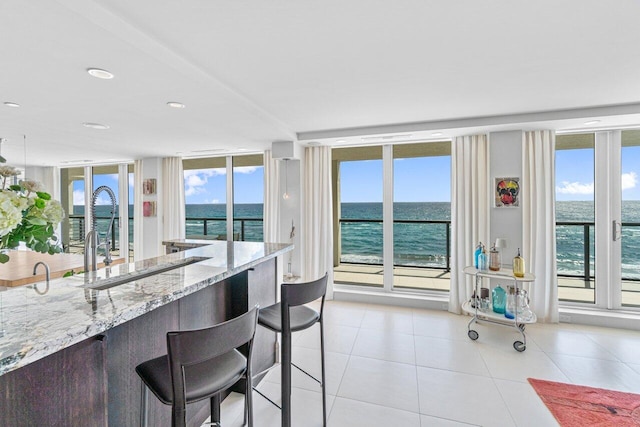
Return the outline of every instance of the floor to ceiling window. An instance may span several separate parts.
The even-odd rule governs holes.
[[[263,213],[264,179],[263,154],[191,159],[183,159],[185,189],[186,237],[226,240],[230,232],[233,236],[233,240],[263,241]],[[234,219],[227,223],[228,218]]]
[[[587,304],[604,309],[615,309],[640,307],[640,190],[637,185],[640,172],[640,131],[602,131],[589,134],[557,136],[556,171],[556,209],[559,297],[561,301]]]
[[[90,227],[85,227],[84,215],[85,205],[85,198],[84,193],[85,189],[84,172],[84,168],[79,167],[61,169],[61,203],[66,214],[65,219],[61,222],[63,250],[66,252],[77,253],[83,252],[84,244],[84,238]]]
[[[595,243],[594,172],[595,139],[593,134],[556,136],[556,218],[557,260],[559,292],[559,300],[595,303]]]
[[[183,162],[185,189],[185,202],[186,238],[215,238],[226,241],[226,209],[227,205],[226,162],[226,157],[216,157],[214,158],[186,159]]]
[[[254,155],[233,156],[233,196],[234,240],[251,241],[263,241],[263,209],[264,187],[264,177],[263,154]]]
[[[640,131],[623,131],[621,135],[621,222],[621,279],[622,288],[621,305],[626,306],[640,306],[640,184],[639,180],[640,174]]]
[[[123,257],[128,261],[132,259],[133,253],[132,247],[133,227],[133,165],[122,164],[120,165],[111,165],[63,168],[60,173],[61,181],[61,202],[66,213],[66,217],[62,224],[62,242],[64,251],[74,253],[83,253],[86,234],[91,228],[90,212],[91,198],[92,194],[100,187],[106,186],[113,192],[115,199],[114,221],[110,229],[112,208],[110,196],[107,190],[101,190],[96,196],[96,229],[101,243],[105,242],[108,233],[110,242],[109,251],[113,257]],[[102,246],[97,249],[101,258],[104,254],[105,248]],[[90,194],[86,194],[88,182],[92,184]],[[125,205],[129,207],[122,212],[120,207]]]
[[[334,280],[339,283],[364,285],[383,288],[389,291],[394,289],[415,290],[449,290],[450,177],[451,173],[450,142],[428,143],[342,148],[332,150],[334,193]]]
[[[439,143],[403,144],[393,146],[393,261],[394,267],[393,286],[399,288],[442,290],[449,290],[450,282],[450,263],[451,188],[450,184],[451,168],[451,145],[448,141]]]
[[[332,150],[334,194],[334,280],[338,282],[379,287],[383,287],[383,204],[383,179],[382,146],[368,147],[340,148]]]

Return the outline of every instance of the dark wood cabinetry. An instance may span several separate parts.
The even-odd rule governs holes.
[[[86,340],[31,364],[23,368],[0,376],[0,388],[2,403],[0,410],[0,426],[22,427],[45,426],[86,427],[103,427],[108,426],[106,369],[105,354],[106,341],[104,335]]]
[[[243,313],[256,304],[266,306],[276,301],[276,259],[272,258],[215,284],[144,314],[109,330],[99,337],[93,337],[24,367],[0,376],[0,392],[2,396],[2,407],[0,411],[0,426],[105,426],[118,427],[139,425],[140,415],[141,382],[134,369],[139,363],[166,353],[166,333],[173,330],[201,328],[224,321]],[[275,335],[258,328],[254,351],[254,369],[258,370],[271,365],[275,359]],[[149,395],[149,425],[170,425],[171,414],[170,407],[161,404],[154,396]],[[205,401],[188,406],[189,425],[199,426],[209,416],[209,401]]]

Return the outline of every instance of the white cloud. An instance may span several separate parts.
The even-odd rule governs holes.
[[[258,168],[259,167],[253,166],[246,166],[244,167],[236,167],[234,168],[234,172],[240,173],[243,174],[251,174],[255,172]]]
[[[585,184],[577,182],[573,182],[563,181],[562,186],[556,187],[556,192],[560,194],[594,194],[594,183],[587,183]]]
[[[192,196],[197,194],[206,193],[207,191],[205,187],[209,178],[226,174],[226,169],[222,168],[217,169],[200,169],[186,170],[184,171],[185,191],[185,196]]]
[[[134,174],[128,174],[128,186],[130,187],[134,187],[135,182],[135,178]]]
[[[84,200],[84,190],[74,190],[73,193],[73,204],[75,205],[79,205],[84,206],[85,201]]]
[[[637,184],[638,180],[638,178],[636,172],[632,172],[628,173],[623,173],[621,176],[621,189],[623,190],[635,188]]]
[[[100,193],[102,194],[99,194],[96,200],[96,205],[111,205],[111,199],[108,195],[104,194]]]

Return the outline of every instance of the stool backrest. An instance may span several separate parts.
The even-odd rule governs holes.
[[[302,305],[316,300],[322,297],[324,303],[324,297],[326,293],[327,279],[328,275],[326,272],[323,277],[314,281],[303,283],[290,283],[292,284],[283,283],[281,287],[281,300],[283,304],[290,307]]]
[[[247,362],[249,367],[251,362],[252,343],[255,335],[258,315],[258,306],[256,306],[246,313],[230,320],[207,328],[196,330],[167,332],[167,346],[173,389],[174,403],[182,403],[185,398],[184,367],[206,361],[248,344],[248,353]]]

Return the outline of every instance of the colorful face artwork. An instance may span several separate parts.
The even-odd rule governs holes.
[[[519,180],[515,178],[505,178],[501,179],[497,179],[496,188],[496,206],[518,206],[518,196],[520,188],[519,185]]]

